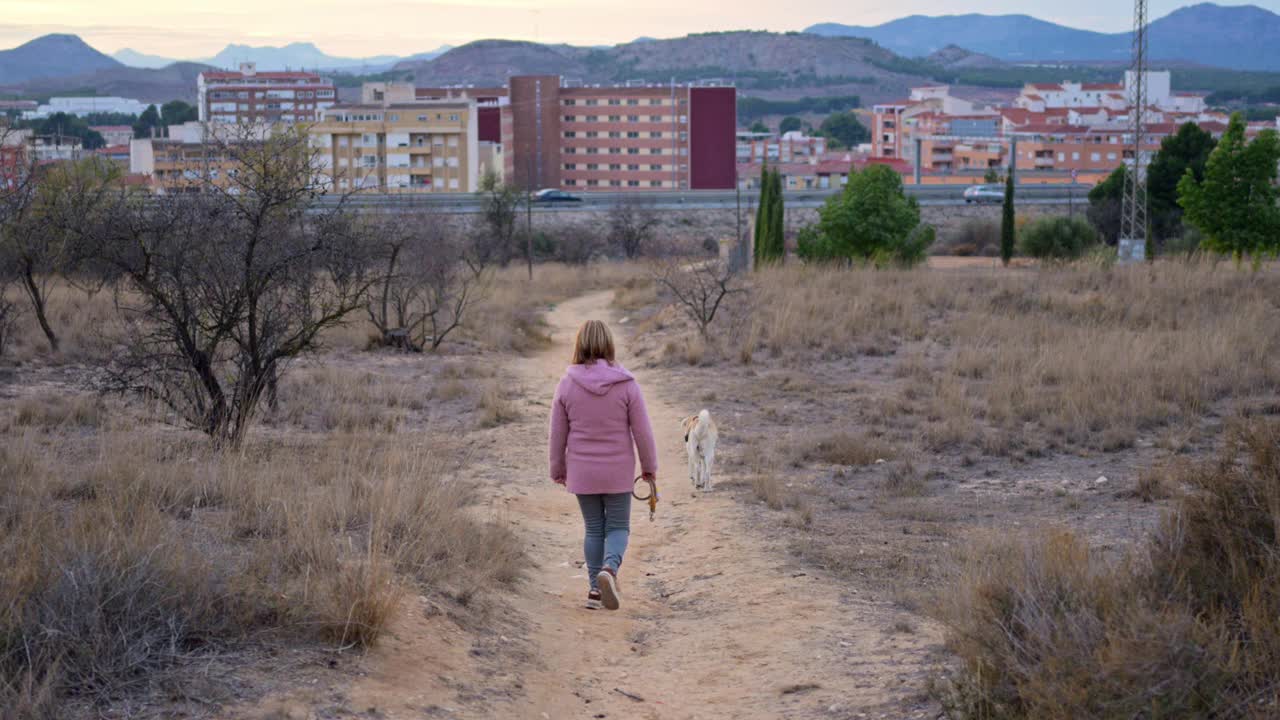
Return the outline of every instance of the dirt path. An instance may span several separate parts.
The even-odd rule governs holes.
[[[505,513],[528,543],[535,567],[512,601],[519,616],[529,623],[522,639],[495,638],[481,647],[466,648],[464,638],[440,622],[413,612],[367,660],[367,673],[349,691],[350,709],[377,708],[377,717],[626,718],[834,718],[923,716],[923,706],[911,707],[924,647],[936,642],[935,632],[921,627],[909,635],[893,631],[901,612],[884,601],[860,600],[855,590],[843,590],[811,570],[801,570],[752,532],[741,505],[723,492],[692,497],[677,419],[699,407],[673,407],[660,398],[661,373],[640,373],[658,441],[663,499],[654,524],[638,502],[634,510],[631,543],[621,575],[624,606],[618,613],[582,608],[586,585],[581,562],[581,525],[573,498],[545,479],[546,416],[553,387],[562,373],[575,329],[585,318],[609,318],[610,293],[598,293],[561,304],[549,317],[555,346],[537,356],[516,361],[512,369],[524,387],[529,406],[526,420],[508,427],[488,449],[482,471],[494,483]],[[623,364],[627,363],[626,341],[620,337]],[[628,699],[617,688],[644,699]]]

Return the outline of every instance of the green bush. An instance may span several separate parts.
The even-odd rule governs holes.
[[[1191,226],[1183,226],[1182,234],[1166,239],[1163,248],[1163,255],[1190,257],[1198,252],[1204,235],[1197,229]]]
[[[842,193],[830,197],[819,210],[819,222],[801,229],[797,239],[797,253],[803,259],[810,262],[849,261],[872,261],[877,263],[886,258],[911,255],[910,246],[924,242],[924,237],[911,239],[912,232],[920,225],[920,211],[915,198],[905,195],[899,173],[883,165],[872,165],[861,171],[852,172]],[[927,242],[933,242],[931,233]]]
[[[1080,258],[1085,252],[1098,243],[1098,234],[1086,221],[1068,217],[1050,217],[1039,219],[1028,224],[1022,231],[1019,240],[1019,250],[1024,255],[1044,260],[1074,260]]]
[[[909,268],[918,265],[927,259],[929,248],[935,242],[936,232],[933,225],[917,225],[914,230],[905,237],[895,242],[889,247],[876,252],[872,260],[876,267],[890,267]]]

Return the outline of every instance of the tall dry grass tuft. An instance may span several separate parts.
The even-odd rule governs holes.
[[[1189,488],[1145,547],[1117,560],[1105,560],[1069,531],[1053,531],[1027,542],[993,540],[973,546],[956,573],[956,588],[942,596],[937,612],[948,628],[948,646],[962,659],[960,669],[936,688],[952,718],[1129,717],[1190,718],[1218,717],[1249,718],[1274,717],[1280,705],[1280,460],[1280,425],[1260,423],[1234,429],[1221,458],[1182,474]]]
[[[277,636],[363,647],[377,640],[408,590],[471,599],[479,586],[513,582],[519,575],[521,551],[513,535],[475,507],[475,488],[454,478],[452,460],[431,448],[371,435],[337,435],[318,443],[250,445],[240,454],[215,454],[196,438],[188,442],[157,435],[107,432],[95,437],[91,448],[60,449],[29,429],[0,437],[0,554],[8,559],[0,568],[0,704],[38,701],[52,713],[68,698],[105,699],[163,676],[206,651]]]

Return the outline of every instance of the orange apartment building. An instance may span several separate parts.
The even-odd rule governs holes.
[[[258,72],[254,63],[242,63],[238,71],[208,71],[200,73],[197,79],[197,95],[198,117],[201,122],[290,124],[315,122],[324,110],[336,102],[336,88],[331,82],[314,73],[290,71],[280,72]]]
[[[506,179],[521,188],[536,189],[551,187],[582,191],[617,190],[733,189],[735,177],[736,88],[710,84],[564,87],[558,76],[517,76],[510,79],[506,104],[501,106],[500,124]]]

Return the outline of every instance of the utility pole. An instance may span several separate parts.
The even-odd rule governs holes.
[[[1117,244],[1118,258],[1121,262],[1137,261],[1145,258],[1146,248],[1148,204],[1145,171],[1142,161],[1145,132],[1143,117],[1146,101],[1147,43],[1147,0],[1135,0],[1134,15],[1133,51],[1131,68],[1126,78],[1131,87],[1127,88],[1131,105],[1131,147],[1132,163],[1125,174],[1125,179],[1122,204],[1121,229]]]

